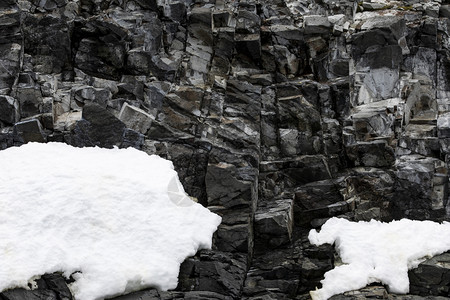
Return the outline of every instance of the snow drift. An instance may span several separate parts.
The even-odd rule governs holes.
[[[76,281],[69,286],[77,300],[98,299],[152,286],[164,290],[176,287],[180,263],[187,257],[195,254],[198,249],[211,247],[212,235],[222,219],[191,199],[185,193],[171,162],[134,149],[75,148],[64,144],[56,143],[43,144],[31,143],[20,147],[10,148],[0,152],[0,290],[17,287],[26,287],[28,282],[33,276],[60,271],[67,277],[72,274]]]
[[[324,224],[319,232],[311,230],[309,234],[309,239],[312,244],[319,245],[326,243],[331,244],[335,243],[336,249],[344,265],[338,266],[326,273],[325,278],[321,281],[323,288],[310,292],[312,300],[323,300],[335,295],[348,291],[360,289],[373,282],[381,282],[387,285],[390,291],[394,293],[408,293],[409,286],[408,270],[417,267],[424,259],[450,250],[450,223],[446,222],[442,224],[429,221],[415,221],[406,219],[385,223],[373,220],[369,222],[351,222],[345,219],[331,218]]]

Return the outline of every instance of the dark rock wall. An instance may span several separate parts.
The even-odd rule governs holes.
[[[405,217],[413,219],[448,220],[448,172],[450,157],[450,6],[444,1],[374,1],[210,0],[1,0],[0,8],[0,150],[27,142],[63,142],[76,146],[131,147],[172,160],[188,193],[224,219],[216,234],[213,251],[202,251],[182,264],[177,291],[169,292],[143,291],[117,299],[305,299],[334,263],[332,246],[312,247],[307,240],[308,229],[320,227],[328,217],[341,216],[357,221],[375,219],[386,221]],[[445,257],[424,263],[412,276],[412,294],[449,296],[448,269],[441,270]],[[38,291],[9,291],[2,294],[3,299],[71,299],[63,280],[55,273],[41,278]],[[391,297],[383,287],[370,287],[339,298]],[[423,275],[429,270],[439,275]]]

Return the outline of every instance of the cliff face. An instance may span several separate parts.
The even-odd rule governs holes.
[[[355,221],[375,219],[386,221],[405,217],[410,219],[447,220],[448,174],[450,147],[450,6],[440,1],[310,1],[272,0],[265,1],[79,0],[1,0],[0,10],[0,149],[30,141],[47,142],[56,141],[78,146],[131,147],[172,160],[187,192],[224,219],[216,234],[213,251],[204,251],[182,264],[177,291],[170,292],[144,291],[120,299],[307,299],[307,291],[318,285],[325,271],[334,267],[332,246],[317,248],[308,244],[306,235],[309,229],[319,227],[330,216],[343,216]],[[412,294],[449,296],[448,256],[444,255],[426,262],[410,274]],[[42,277],[37,291],[10,291],[2,294],[3,299],[67,299],[71,297],[61,277],[55,273]],[[376,286],[338,298],[388,297],[384,287]],[[414,296],[388,296],[410,300]]]

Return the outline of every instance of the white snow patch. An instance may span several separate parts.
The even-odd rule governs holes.
[[[164,290],[175,288],[180,265],[186,257],[194,255],[198,249],[211,247],[213,233],[221,222],[221,218],[190,199],[184,191],[171,162],[134,149],[75,148],[64,144],[56,143],[43,144],[32,143],[0,151],[0,290],[17,287],[27,287],[27,283],[33,276],[60,271],[67,277],[72,274],[76,281],[69,286],[77,300],[98,299],[148,287],[154,287]]]
[[[414,268],[425,259],[444,252],[450,249],[450,223],[446,222],[442,224],[430,221],[415,221],[406,219],[385,223],[373,220],[369,222],[351,222],[345,219],[331,218],[324,224],[319,232],[311,230],[309,234],[309,241],[316,246],[326,243],[331,244],[335,243],[336,249],[344,265],[338,266],[326,273],[320,289],[309,292],[313,300],[324,300],[334,295],[353,290],[360,289],[373,282],[380,282],[387,285],[390,292],[403,294],[409,291],[408,269]]]

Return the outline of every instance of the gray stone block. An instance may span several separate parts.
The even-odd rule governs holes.
[[[41,123],[36,119],[30,119],[32,120],[23,121],[15,124],[14,127],[14,133],[23,138],[24,142],[46,142],[46,136],[43,130]]]
[[[136,107],[132,106],[125,102],[119,114],[119,119],[129,128],[143,134],[146,134],[150,127],[152,123],[153,117],[149,114],[143,110]]]

